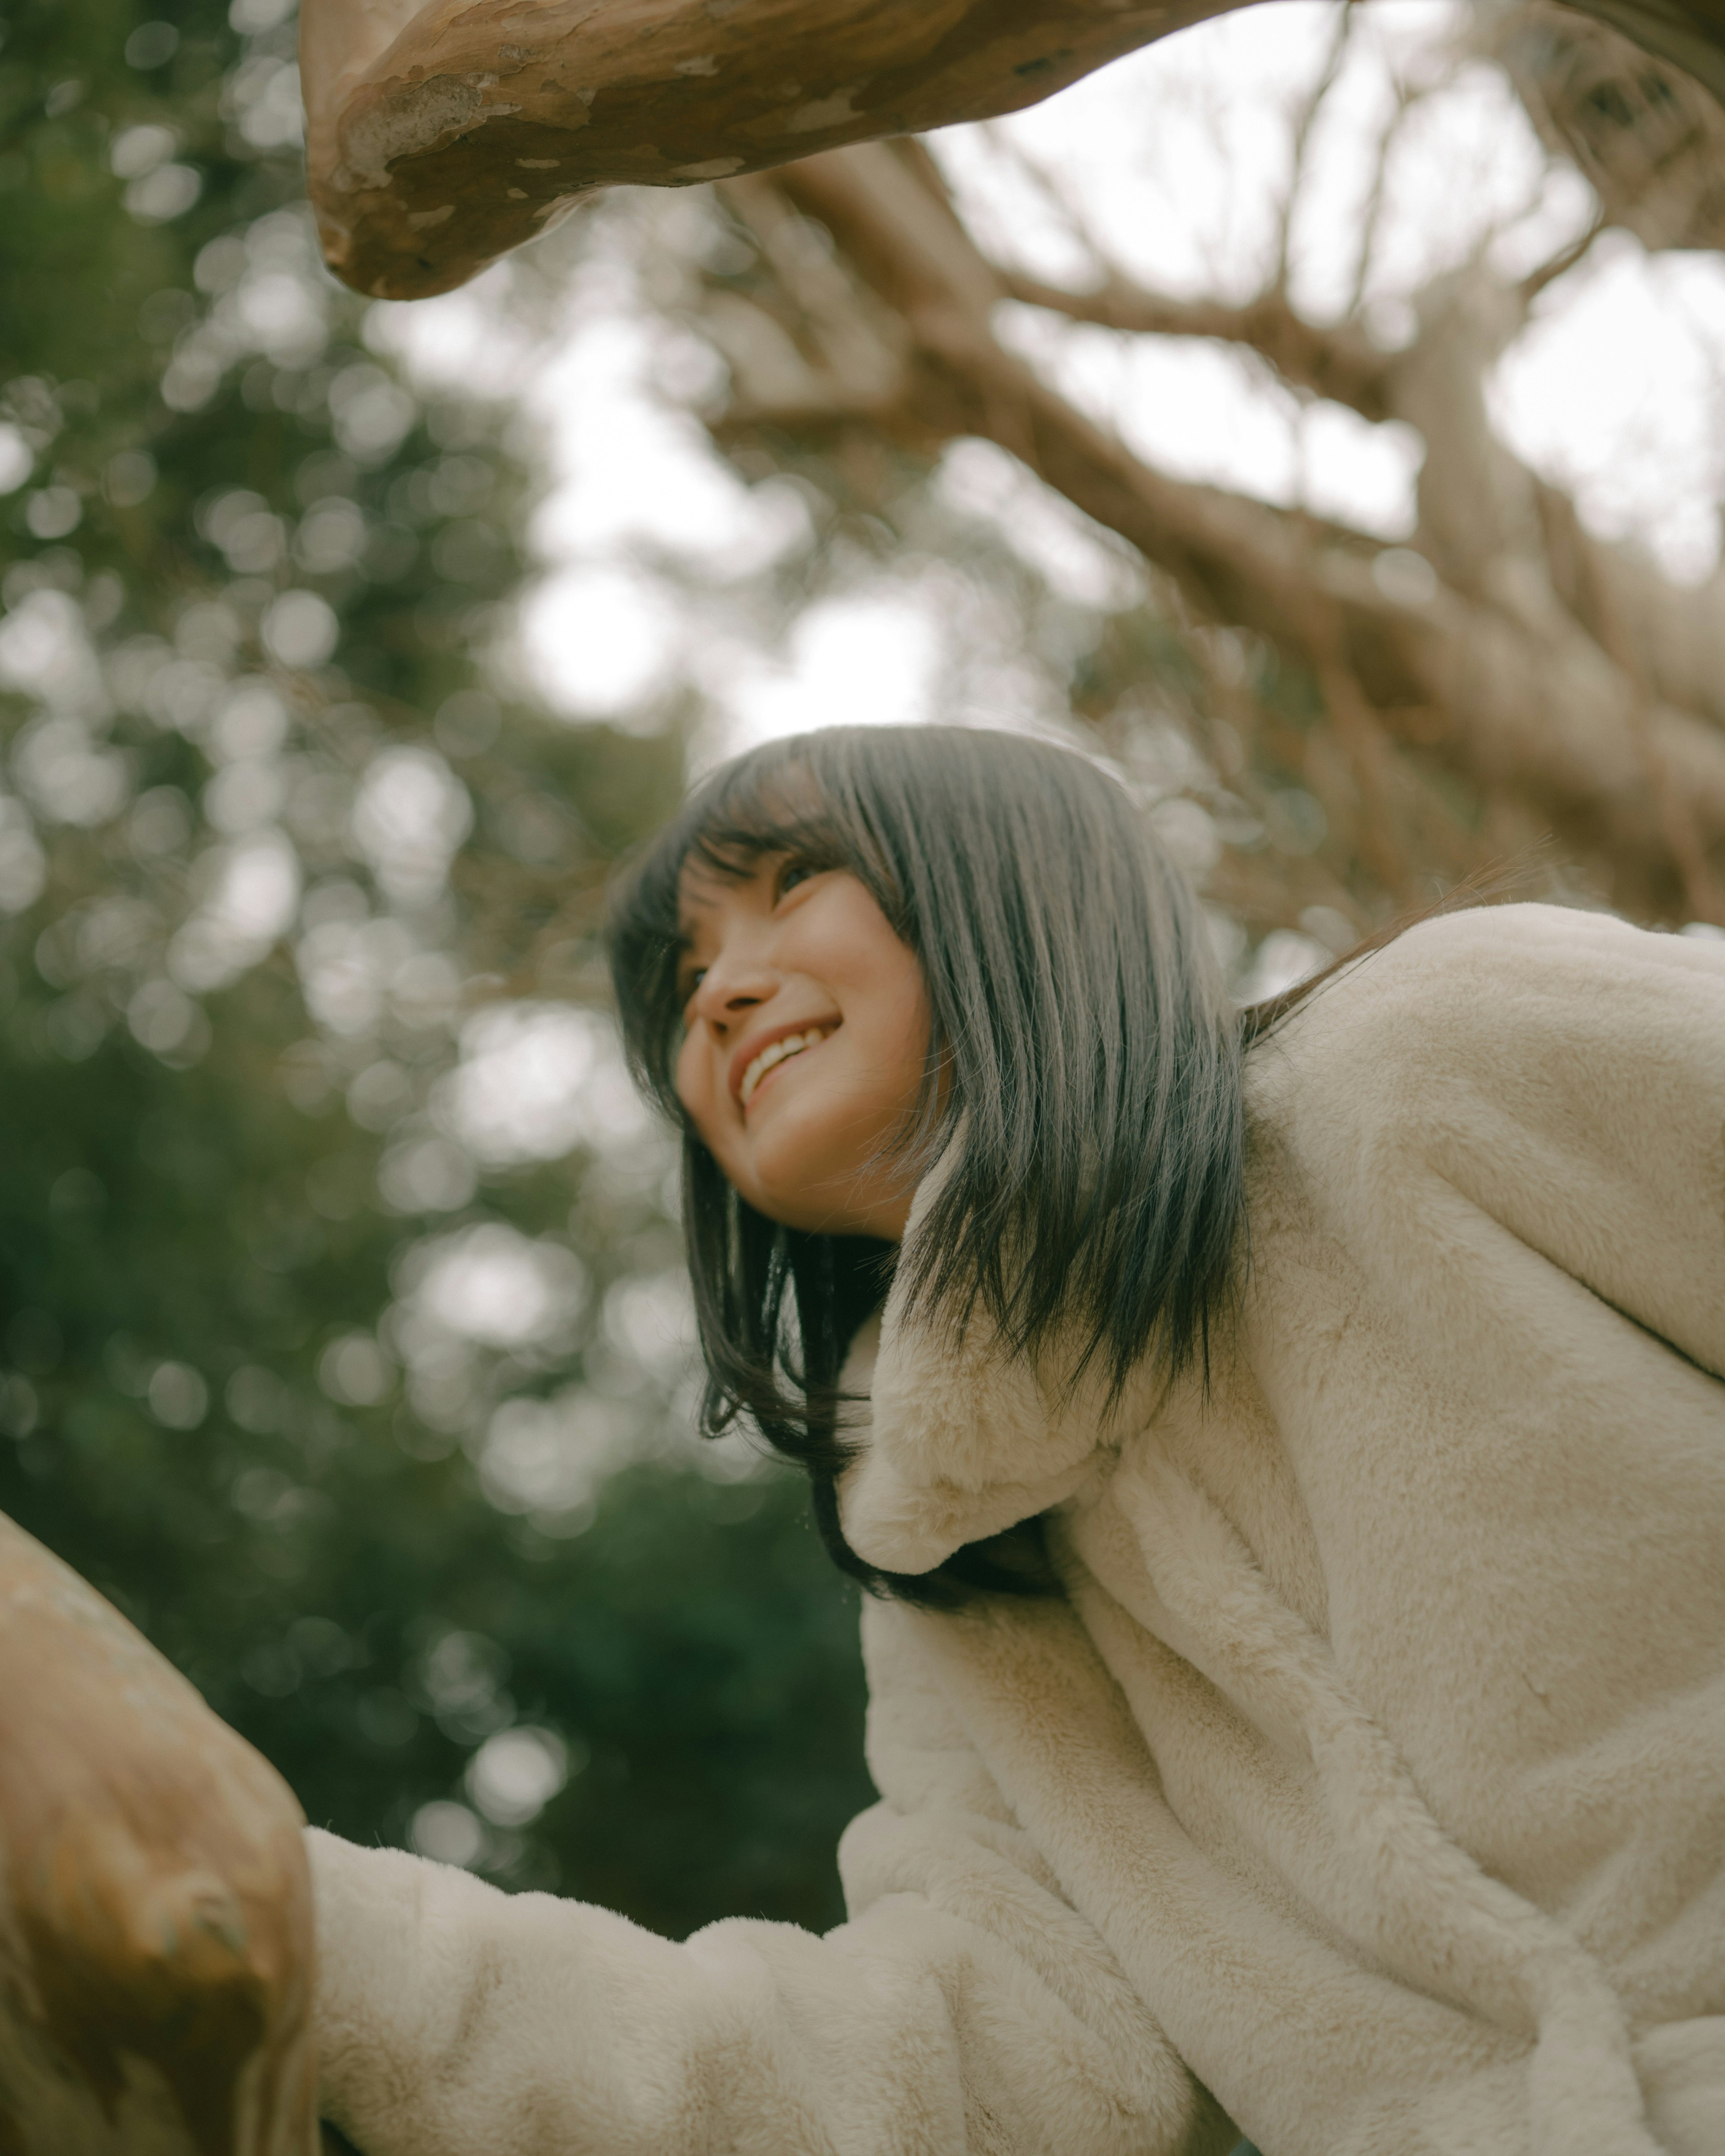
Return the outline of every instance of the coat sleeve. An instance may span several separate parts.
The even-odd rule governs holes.
[[[764,1921],[727,1920],[675,1944],[601,1909],[536,1893],[511,1897],[454,1868],[310,1832],[321,1959],[316,2021],[324,2112],[370,2156],[1210,2156],[1231,2146],[1232,2131],[1176,2056],[1100,1937],[1065,1902],[963,1738],[922,1653],[911,1613],[871,1604],[864,1628],[871,1684],[870,1763],[883,1798],[846,1833],[840,1856],[851,1920],[824,1938]]]
[[[1336,1023],[1323,1027],[1327,1096],[1338,1105],[1323,1178],[1339,1192],[1357,1189],[1352,1214],[1381,1234],[1380,1271],[1394,1271],[1416,1237],[1434,1281],[1443,1260],[1429,1213],[1402,1217],[1395,1193],[1417,1190],[1402,1158],[1412,1151],[1469,1204],[1618,1312],[1713,1375],[1725,1377],[1725,938],[1643,932],[1609,916],[1544,906],[1518,905],[1468,911],[1416,927],[1357,969],[1337,998]]]

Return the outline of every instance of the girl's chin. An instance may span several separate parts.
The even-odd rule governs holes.
[[[901,1191],[869,1188],[847,1178],[774,1179],[758,1185],[751,1202],[768,1218],[803,1233],[899,1240],[902,1233],[902,1218],[909,1202]]]
[[[755,1178],[761,1209],[786,1224],[813,1229],[816,1219],[844,1209],[840,1199],[829,1195],[829,1187],[824,1178],[798,1173],[793,1163],[769,1168]]]
[[[856,1223],[870,1211],[870,1191],[866,1166],[874,1152],[879,1117],[860,1112],[854,1099],[836,1111],[834,1100],[813,1090],[799,1093],[788,1090],[776,1101],[762,1101],[758,1116],[749,1117],[743,1151],[752,1204],[769,1218],[807,1232],[845,1234],[870,1232]],[[859,1127],[867,1132],[868,1142],[858,1148]]]
[[[793,1152],[789,1158],[758,1162],[753,1180],[757,1194],[753,1200],[758,1209],[781,1224],[810,1233],[856,1233],[850,1220],[855,1209],[855,1193],[848,1178],[830,1174],[829,1162],[798,1161]]]

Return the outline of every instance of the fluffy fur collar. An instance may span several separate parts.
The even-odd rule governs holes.
[[[846,1416],[846,1433],[860,1450],[839,1486],[841,1521],[847,1543],[865,1562],[904,1574],[927,1573],[963,1544],[984,1539],[1072,1496],[1149,1417],[1163,1381],[1152,1361],[1134,1373],[1122,1399],[1108,1407],[1106,1378],[1093,1371],[1075,1389],[1065,1383],[1062,1358],[1053,1356],[1042,1368],[1004,1352],[986,1315],[978,1312],[957,1345],[932,1315],[907,1313],[902,1282],[897,1282],[880,1312],[860,1332],[841,1374],[841,1389],[860,1398]],[[906,1235],[913,1237],[937,1192],[938,1166],[919,1188]]]

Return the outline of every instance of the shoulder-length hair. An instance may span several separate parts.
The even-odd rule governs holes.
[[[899,1270],[915,1312],[959,1334],[979,1306],[1008,1353],[1065,1355],[1070,1380],[1099,1365],[1116,1389],[1148,1353],[1173,1375],[1208,1353],[1209,1329],[1227,1288],[1243,1208],[1242,1032],[1194,894],[1124,789],[1081,754],[1017,735],[951,727],[853,727],[814,732],[756,750],[709,778],[616,891],[608,942],[626,1048],[639,1084],[682,1128],[686,1241],[707,1378],[701,1427],[715,1435],[743,1414],[813,1478],[818,1524],[835,1561],[871,1590],[941,1605],[973,1589],[1032,1591],[1045,1577],[1022,1535],[962,1550],[927,1577],[891,1575],[865,1563],[843,1541],[835,1486],[850,1452],[839,1430],[838,1376],[850,1342]],[[736,877],[778,853],[855,875],[920,963],[932,1016],[922,1089],[900,1143],[915,1168],[943,1162],[939,1193],[905,1246],[798,1231],[765,1219],[730,1186],[677,1100],[672,1079],[684,1024],[678,994],[680,882],[686,863]]]

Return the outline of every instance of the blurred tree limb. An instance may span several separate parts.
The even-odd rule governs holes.
[[[1492,431],[1485,379],[1545,285],[1581,257],[1604,222],[1634,223],[1647,199],[1625,184],[1582,238],[1518,282],[1491,270],[1482,251],[1414,295],[1413,335],[1395,351],[1375,340],[1359,310],[1327,326],[1301,316],[1280,277],[1244,305],[1151,290],[1098,254],[1087,286],[1061,288],[992,261],[966,228],[931,157],[916,142],[859,145],[721,185],[773,270],[760,292],[710,291],[704,320],[732,366],[732,397],[713,425],[722,439],[870,429],[927,455],[966,434],[992,440],[1167,575],[1198,619],[1250,632],[1317,680],[1349,778],[1353,826],[1378,880],[1401,897],[1422,850],[1412,832],[1449,824],[1455,866],[1474,865],[1479,846],[1550,827],[1569,852],[1606,863],[1615,901],[1648,917],[1725,919],[1717,863],[1725,839],[1725,609],[1717,585],[1676,586],[1635,551],[1589,536],[1568,498],[1526,469]],[[1009,300],[1126,333],[1213,339],[1255,352],[1297,397],[1332,398],[1373,421],[1403,420],[1425,442],[1413,548],[1391,551],[1363,531],[1159,472],[1002,341],[999,307]],[[1470,840],[1431,804],[1434,767],[1465,783],[1488,836]],[[1640,110],[1665,110],[1644,88],[1661,70],[1609,32],[1580,24],[1597,80],[1603,44],[1642,86]],[[835,252],[787,243],[798,218],[818,222]],[[1676,198],[1670,157],[1651,170],[1667,206]],[[1707,102],[1671,77],[1691,117]],[[1548,89],[1548,110],[1565,111],[1561,81]]]
[[[1532,0],[1532,4],[1487,7],[1479,17],[1478,45],[1507,69],[1537,130],[1551,149],[1573,161],[1599,198],[1601,223],[1633,232],[1649,249],[1725,246],[1725,110],[1687,74],[1650,61],[1604,25],[1548,0]]]

